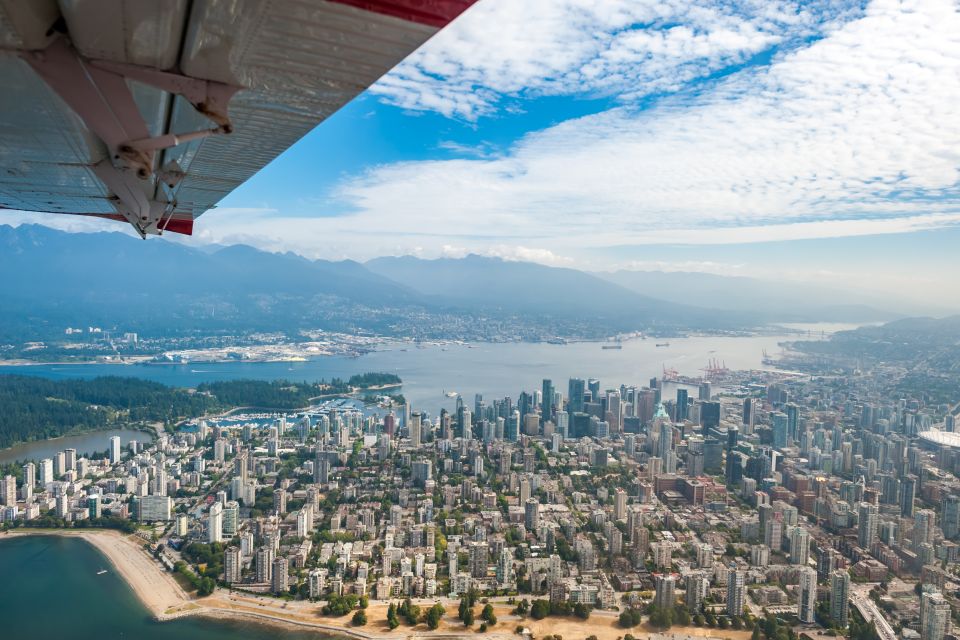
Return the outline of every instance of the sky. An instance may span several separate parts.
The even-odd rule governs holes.
[[[525,0],[481,0],[401,64],[198,220],[190,245],[246,243],[271,251],[292,251],[314,258],[362,260],[381,255],[459,256],[472,253],[594,270],[630,269],[704,272],[823,282],[952,307],[960,305],[960,10],[956,0],[801,1]],[[104,223],[35,214],[6,213],[0,222],[30,221],[84,231]]]

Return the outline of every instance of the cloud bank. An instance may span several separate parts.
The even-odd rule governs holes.
[[[545,248],[574,244],[741,241],[894,232],[957,222],[960,175],[960,30],[960,14],[950,0],[876,0],[857,18],[833,26],[823,37],[776,55],[769,65],[750,67],[716,81],[707,89],[677,93],[642,108],[628,104],[529,134],[499,157],[397,163],[376,168],[341,184],[335,195],[356,208],[357,218],[380,232],[445,237],[522,238]],[[502,52],[471,56],[446,40],[430,44],[410,64],[458,75],[468,59],[484,87],[501,94],[525,86],[547,89],[566,86],[569,70],[593,38],[538,72],[522,64],[514,81],[497,61]],[[772,10],[766,20],[738,21],[738,29],[755,35],[728,50],[755,51],[765,45],[790,14],[801,33],[812,31],[807,14]],[[604,14],[590,14],[589,29],[601,24],[626,25],[652,19],[618,12],[603,2]],[[584,21],[562,26],[548,18],[527,39],[537,44],[541,27],[566,42],[579,42],[565,30],[584,26]],[[682,76],[677,67],[662,67],[653,56],[645,69],[660,83]],[[683,67],[685,60],[700,60],[680,50],[663,58]],[[600,40],[624,39],[632,32],[615,31]],[[706,60],[725,59],[707,46]],[[633,60],[620,65],[626,75],[634,72]],[[494,2],[478,6],[490,12],[500,7]],[[583,10],[578,3],[564,3],[569,10]]]
[[[597,94],[615,96],[626,102],[653,93],[676,91],[693,81],[741,64],[774,47],[791,46],[819,36],[860,12],[859,2],[757,0],[691,3],[679,0],[523,0],[482,0],[374,86],[372,91],[395,105],[414,110],[428,110],[469,120],[494,113],[504,97],[519,96]]]

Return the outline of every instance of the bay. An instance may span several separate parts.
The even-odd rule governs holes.
[[[0,535],[0,600],[3,604],[3,638],[135,638],[139,640],[267,640],[271,639],[298,640],[325,638],[330,636],[308,631],[294,631],[248,623],[214,621],[198,618],[188,618],[162,623],[154,620],[123,579],[114,571],[106,558],[95,548],[83,540],[54,536],[28,536],[5,539]],[[108,568],[108,573],[97,575],[97,570]]]
[[[652,377],[661,377],[666,367],[688,376],[699,376],[712,358],[731,369],[770,369],[762,361],[764,351],[773,357],[781,351],[780,342],[798,340],[801,335],[786,332],[776,335],[726,336],[696,336],[666,339],[631,339],[620,343],[621,349],[604,349],[598,341],[560,344],[534,343],[489,343],[416,345],[403,342],[385,343],[380,349],[358,357],[324,356],[301,362],[236,362],[177,364],[53,364],[0,367],[0,373],[34,374],[50,378],[88,378],[111,375],[139,377],[174,386],[191,387],[206,381],[245,379],[312,381],[373,371],[395,373],[403,379],[402,393],[414,407],[432,412],[455,407],[455,399],[446,397],[445,392],[459,392],[470,407],[475,393],[487,397],[517,397],[520,391],[539,390],[543,377],[552,379],[557,389],[565,393],[569,377],[598,378],[603,389],[626,385],[647,385]],[[806,325],[792,328],[811,332],[804,339],[821,339],[834,330],[853,328],[849,325]]]
[[[78,456],[87,455],[108,450],[110,437],[117,436],[121,438],[121,447],[127,447],[130,441],[135,440],[139,442],[149,442],[153,439],[149,433],[131,429],[111,429],[80,433],[51,439],[22,443],[6,449],[0,449],[0,465],[18,461],[29,460],[37,461],[46,458],[51,458],[58,452],[70,448],[76,449]]]

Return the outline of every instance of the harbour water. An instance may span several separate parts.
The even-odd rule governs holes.
[[[6,449],[0,449],[0,465],[23,460],[40,460],[46,458],[51,458],[58,452],[70,448],[76,449],[79,455],[88,455],[92,453],[106,451],[109,447],[110,437],[117,436],[121,437],[121,446],[126,447],[130,441],[147,442],[151,441],[151,434],[131,429],[112,429],[108,430],[87,432],[58,438],[22,443]]]
[[[262,625],[188,618],[162,623],[154,621],[132,591],[99,551],[83,540],[50,536],[19,537],[7,539],[0,533],[0,597],[3,603],[3,630],[0,636],[7,638],[128,638],[140,640],[303,640],[329,637],[319,633],[291,631]],[[100,576],[97,572],[105,568],[109,570]]]
[[[673,369],[684,375],[699,376],[712,358],[732,369],[762,369],[763,352],[776,356],[781,350],[777,343],[801,339],[797,334],[736,337],[698,336],[665,340],[629,340],[622,342],[620,349],[603,349],[601,343],[589,342],[562,344],[532,343],[487,343],[428,345],[419,346],[409,343],[388,343],[379,350],[357,357],[322,357],[302,362],[249,362],[121,365],[107,364],[0,366],[0,373],[32,374],[52,378],[87,378],[110,375],[141,377],[174,386],[190,387],[206,381],[238,379],[288,379],[293,381],[344,378],[353,374],[374,371],[395,373],[403,379],[402,394],[415,406],[432,412],[454,407],[455,399],[446,397],[445,392],[459,392],[470,405],[477,392],[488,398],[508,396],[516,398],[520,391],[539,389],[543,378],[551,378],[559,390],[564,391],[569,377],[599,378],[603,387],[613,387],[622,384],[645,385],[653,376],[662,376],[664,368]],[[817,332],[810,335],[808,339],[818,339],[825,335]],[[665,342],[670,346],[656,346]]]

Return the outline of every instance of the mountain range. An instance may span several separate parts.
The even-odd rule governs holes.
[[[100,326],[165,335],[189,335],[257,331],[294,331],[305,328],[401,334],[411,315],[423,314],[446,318],[465,317],[478,324],[508,318],[528,324],[550,323],[555,331],[598,335],[642,329],[732,329],[779,321],[867,321],[896,317],[852,298],[756,280],[707,275],[648,272],[595,273],[472,255],[458,259],[425,260],[409,256],[376,258],[367,262],[312,260],[290,253],[269,253],[244,245],[202,249],[157,239],[144,241],[122,233],[68,233],[37,225],[0,226],[0,339],[9,341],[39,339],[62,334],[66,326]]]
[[[857,292],[795,282],[777,282],[739,276],[725,276],[708,273],[618,270],[611,272],[599,272],[595,275],[625,288],[668,301],[718,309],[752,312],[773,322],[795,322],[799,323],[820,322],[855,323],[887,320],[903,316],[884,307],[892,301]]]
[[[462,258],[422,259],[410,256],[376,258],[365,263],[367,269],[424,295],[427,301],[447,307],[489,313],[520,313],[525,315],[580,318],[594,318],[600,321],[625,322],[623,329],[629,329],[630,320],[678,325],[706,323],[715,314],[703,308],[679,302],[670,302],[652,297],[575,269],[551,267],[535,263],[510,261],[475,255],[468,255]],[[724,326],[731,326],[743,321],[734,314],[722,314],[716,321]]]

